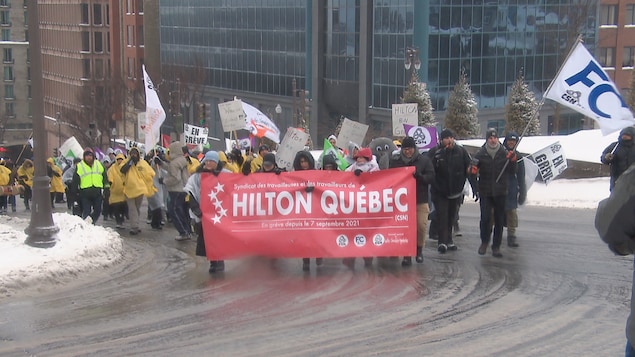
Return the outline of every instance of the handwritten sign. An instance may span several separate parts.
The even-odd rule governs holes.
[[[242,101],[238,100],[233,100],[226,102],[218,104],[222,127],[225,132],[230,132],[236,130],[245,129],[245,114],[243,108]]]
[[[412,126],[418,126],[418,107],[417,103],[407,103],[403,104],[392,104],[392,126],[393,136],[403,137],[407,135],[404,130],[404,124]]]
[[[361,146],[364,140],[369,126],[349,119],[345,118],[342,124],[340,132],[337,139],[338,146],[343,147],[347,147],[349,142],[355,143]]]
[[[276,162],[279,168],[284,168],[288,171],[293,171],[293,162],[298,151],[304,150],[305,143],[308,139],[309,135],[302,131],[295,128],[288,128],[284,137],[276,152]]]

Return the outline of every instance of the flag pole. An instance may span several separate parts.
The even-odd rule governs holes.
[[[545,102],[546,93],[548,93],[553,85],[555,81],[559,76],[565,64],[568,60],[577,46],[578,44],[582,42],[582,36],[583,35],[579,34],[575,42],[569,51],[562,64],[558,70],[554,78],[550,83],[543,95],[530,119],[527,123],[516,144],[513,150],[515,151],[519,145],[522,139],[525,135],[528,129],[530,124],[536,119],[541,109]],[[509,159],[507,159],[501,171],[497,177],[495,182],[498,182],[509,163]]]

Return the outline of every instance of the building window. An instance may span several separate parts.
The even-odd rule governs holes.
[[[90,59],[83,59],[82,62],[82,79],[89,79],[91,78],[90,71]]]
[[[625,25],[635,25],[635,4],[627,4],[625,8],[626,12],[625,19]]]
[[[27,67],[27,80],[30,81],[31,79],[31,72],[30,67],[31,66]]]
[[[132,26],[127,26],[127,46],[134,46],[134,27]]]
[[[104,79],[104,63],[102,59],[95,59],[94,72],[94,78],[99,80]]]
[[[129,14],[134,13],[133,4],[133,0],[126,0],[126,13]]]
[[[88,25],[89,23],[89,5],[84,3],[80,4],[80,11],[81,13],[80,24],[84,25]]]
[[[7,99],[15,99],[14,90],[14,86],[12,85],[7,85],[9,84],[5,85],[5,93],[4,98]]]
[[[128,57],[127,60],[127,78],[129,79],[133,79],[134,77],[135,66],[134,63],[134,58],[130,57]]]
[[[82,52],[90,52],[90,33],[87,31],[82,31],[81,34],[82,48]]]
[[[635,47],[625,47],[623,51],[623,58],[622,67],[633,67],[635,63],[634,59],[635,57]]]
[[[6,7],[10,6],[9,1],[10,0],[0,0],[0,7]]]
[[[5,66],[4,69],[4,75],[3,79],[6,81],[13,81],[14,79],[13,72],[13,68],[9,66]]]
[[[615,67],[615,48],[599,48],[598,62],[604,67]]]
[[[10,41],[10,29],[2,29],[1,32],[1,40],[4,41]]]
[[[141,25],[137,27],[138,31],[138,38],[137,36],[139,47],[143,47],[144,45],[144,39],[143,26]]]
[[[109,4],[106,4],[105,16],[105,25],[108,26],[110,25],[110,19],[109,8]]]
[[[27,85],[27,93],[28,99],[31,99],[32,97],[32,90],[31,85]]]
[[[94,4],[93,7],[93,24],[97,26],[99,26],[103,25],[102,10],[101,4]]]
[[[103,37],[102,32],[96,31],[98,32],[94,32],[94,52],[99,53],[103,53]]]
[[[4,11],[0,11],[0,25],[5,26],[9,26],[11,25],[10,18],[10,12],[7,10],[2,10]]]
[[[109,54],[111,52],[110,43],[110,31],[106,32],[106,49]]]
[[[143,4],[144,0],[137,0],[137,13],[139,14],[143,14],[144,10],[143,12]]]
[[[14,62],[12,54],[12,48],[4,48],[3,51],[3,62],[6,63],[12,63]]]
[[[14,117],[15,115],[15,107],[13,102],[6,102],[5,105],[5,115],[9,117]]]
[[[618,5],[601,5],[600,10],[600,26],[617,26],[617,19]]]

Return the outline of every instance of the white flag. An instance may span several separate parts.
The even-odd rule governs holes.
[[[595,120],[599,125],[604,136],[621,129],[635,124],[635,119],[624,101],[615,85],[610,78],[580,41],[561,68],[559,75],[553,81],[545,97],[560,103]]]
[[[166,115],[164,110],[160,102],[158,95],[150,78],[146,71],[144,64],[142,67],[144,78],[146,101],[146,122],[142,129],[145,135],[145,147],[149,150],[153,149],[155,145],[159,140],[160,128],[165,119]]]

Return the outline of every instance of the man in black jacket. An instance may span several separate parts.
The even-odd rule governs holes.
[[[480,230],[481,244],[477,252],[482,256],[486,253],[492,231],[491,226],[492,210],[494,215],[494,229],[492,245],[492,256],[501,258],[500,246],[502,241],[502,234],[505,216],[505,208],[508,189],[508,174],[515,173],[517,157],[514,151],[507,151],[499,141],[496,129],[491,128],[486,131],[486,142],[475,155],[472,165],[472,175],[478,174],[478,189],[475,193],[475,198],[480,200]]]
[[[429,211],[428,200],[428,185],[433,182],[435,175],[434,168],[429,158],[419,153],[414,138],[410,137],[406,137],[402,142],[401,151],[393,156],[389,164],[390,168],[410,166],[415,166],[414,176],[416,180],[417,226],[417,240],[416,261],[421,264],[423,260],[422,252],[425,245],[425,236],[427,232],[427,224]],[[410,256],[403,257],[402,266],[409,266],[413,263]]]
[[[631,127],[623,128],[620,134],[618,141],[614,142],[604,149],[601,158],[601,162],[604,164],[610,165],[610,190],[612,191],[616,181],[624,171],[626,171],[635,161],[635,146],[633,141],[635,134],[635,127]]]
[[[456,144],[453,132],[449,129],[444,129],[439,136],[439,143],[436,147],[431,149],[428,154],[432,161],[435,172],[435,178],[433,182],[431,192],[434,205],[436,212],[436,217],[438,236],[438,252],[443,254],[448,250],[454,251],[458,249],[454,243],[452,237],[452,228],[455,221],[459,206],[463,193],[465,182],[468,177],[468,170],[470,166],[471,158],[465,149],[461,146]]]

